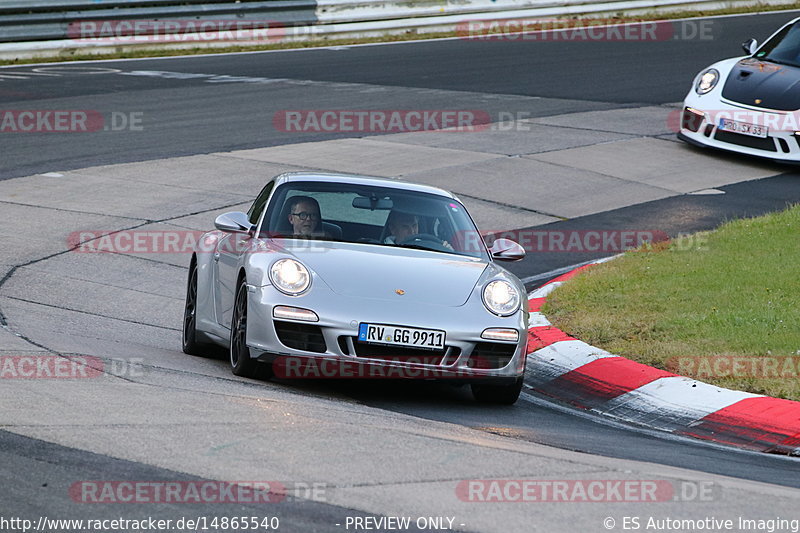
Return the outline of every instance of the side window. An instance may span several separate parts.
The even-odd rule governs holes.
[[[264,209],[267,201],[274,186],[274,181],[271,181],[266,184],[252,205],[248,213],[248,218],[251,224],[256,224]]]

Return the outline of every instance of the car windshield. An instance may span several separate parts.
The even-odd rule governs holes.
[[[292,237],[366,244],[379,246],[412,248],[487,259],[487,252],[481,236],[463,205],[454,199],[438,195],[396,188],[325,182],[289,182],[276,189],[261,226],[261,237]]]
[[[757,59],[773,62],[779,64],[800,67],[800,23],[794,23],[784,28],[775,35],[763,45],[755,55]]]

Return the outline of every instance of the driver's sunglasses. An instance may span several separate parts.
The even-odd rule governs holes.
[[[320,215],[316,213],[301,212],[299,213],[292,213],[293,216],[297,216],[299,219],[304,221],[310,219],[315,219],[313,220],[319,219]]]

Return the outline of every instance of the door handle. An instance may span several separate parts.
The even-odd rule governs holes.
[[[213,258],[215,262],[218,262],[220,257],[220,253],[219,252],[215,252]]]

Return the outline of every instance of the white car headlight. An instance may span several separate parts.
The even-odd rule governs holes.
[[[501,280],[496,280],[489,283],[484,287],[483,294],[483,302],[487,309],[493,313],[502,316],[507,316],[516,312],[520,304],[520,298],[518,290],[508,282]]]
[[[297,295],[306,291],[309,287],[311,283],[311,277],[307,268],[301,262],[288,258],[284,258],[275,262],[270,269],[269,275],[272,282],[277,289],[289,295]]]
[[[711,91],[717,84],[719,80],[719,72],[715,69],[711,68],[704,71],[699,77],[694,90],[700,95],[703,95]]]

